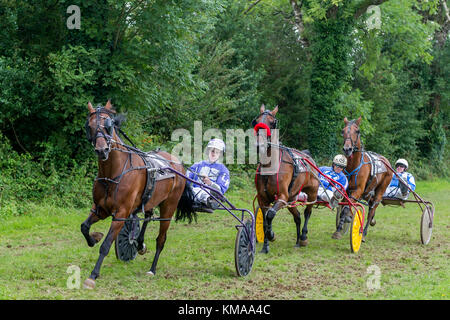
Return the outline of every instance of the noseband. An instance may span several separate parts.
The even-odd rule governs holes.
[[[98,107],[96,110],[88,115],[85,125],[86,137],[89,142],[95,147],[97,138],[102,137],[104,138],[109,148],[110,148],[111,141],[113,137],[114,127],[114,118],[113,120],[114,113],[111,111],[103,107]],[[93,138],[91,135],[89,123],[90,117],[95,114],[96,116],[96,127],[95,132]],[[104,125],[100,125],[100,119],[105,119]],[[108,114],[108,117],[105,117],[100,114]],[[106,129],[106,134],[103,129]]]
[[[270,111],[267,110],[262,113],[256,117],[252,120],[251,124],[254,129],[254,132],[255,136],[258,135],[258,130],[261,129],[265,129],[266,131],[267,137],[271,137],[271,130],[277,128],[277,124],[278,120],[272,115]],[[265,120],[268,115],[274,119],[274,123],[272,128],[269,127],[265,122]],[[261,117],[262,115],[262,117],[261,121],[257,122],[257,118]]]

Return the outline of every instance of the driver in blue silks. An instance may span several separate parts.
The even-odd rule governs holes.
[[[409,197],[410,190],[414,191],[416,187],[415,180],[414,176],[411,173],[407,172],[409,165],[406,159],[398,159],[395,164],[396,170],[397,175],[394,174],[390,183],[383,197],[396,198],[405,200]],[[408,184],[402,183],[397,176],[398,175]]]
[[[319,168],[322,173],[328,177],[340,183],[344,188],[343,193],[348,186],[348,182],[347,178],[343,172],[347,164],[347,159],[342,155],[339,154],[334,157],[331,167],[321,167]],[[341,193],[334,187],[334,184],[332,184],[321,174],[319,174],[320,184],[318,190],[318,198],[324,201],[328,201],[332,209],[333,209],[338,205],[339,201],[343,197]]]
[[[208,155],[208,160],[201,161],[194,164],[190,167],[188,174],[189,178],[207,185],[217,190],[222,194],[225,194],[229,186],[230,180],[230,176],[229,171],[226,167],[220,160],[223,156],[225,149],[225,143],[220,139],[213,139],[207,144],[206,151]],[[200,204],[213,209],[217,209],[218,205],[210,196],[207,192],[198,185],[192,182],[192,187],[194,195],[194,200]]]

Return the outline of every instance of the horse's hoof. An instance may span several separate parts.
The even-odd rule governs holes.
[[[143,244],[143,248],[137,252],[141,255],[143,255],[147,252],[147,248],[145,244]]]
[[[374,219],[372,219],[371,223],[370,221],[370,226],[375,226],[376,224],[376,220]]]
[[[300,240],[300,243],[299,243],[301,247],[306,247],[308,244],[308,240],[306,239],[304,240]]]
[[[342,234],[338,231],[337,231],[333,233],[332,238],[335,239],[340,239],[342,238]]]
[[[83,284],[83,287],[86,289],[94,289],[95,287],[95,280],[94,280],[90,278],[88,278],[88,280],[87,278]]]
[[[103,237],[103,233],[97,232],[92,232],[91,234],[90,232],[90,237],[94,239],[97,244]]]
[[[153,271],[148,271],[146,274],[151,277],[155,276],[155,273],[151,272]]]
[[[264,246],[261,251],[260,252],[260,253],[267,254],[269,253],[269,249],[268,248],[264,248]]]
[[[366,236],[362,236],[362,240],[361,241],[365,243],[366,242],[365,237]]]

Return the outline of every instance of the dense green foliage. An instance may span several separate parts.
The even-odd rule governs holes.
[[[192,130],[194,120],[203,120],[203,129],[249,128],[251,119],[257,115],[261,102],[272,108],[278,104],[282,143],[297,148],[309,148],[317,160],[324,163],[341,148],[342,117],[355,118],[362,114],[362,138],[366,148],[383,154],[391,159],[406,157],[413,164],[411,170],[422,178],[435,174],[446,175],[449,168],[448,146],[450,55],[448,36],[449,23],[442,1],[398,0],[277,0],[271,1],[123,0],[79,1],[51,0],[0,0],[0,199],[19,201],[30,199],[39,200],[49,193],[73,205],[85,205],[88,197],[96,167],[95,158],[83,132],[87,101],[104,105],[109,97],[118,111],[128,114],[124,130],[143,148],[171,147],[171,132],[178,127]],[[69,29],[65,23],[71,15],[66,9],[71,5],[79,6],[81,14],[81,29]],[[371,17],[367,5],[380,3],[381,27],[370,29],[366,23]],[[81,190],[83,196],[70,196],[71,190]],[[293,7],[296,3],[301,13],[300,21]],[[244,167],[232,166],[237,174]]]

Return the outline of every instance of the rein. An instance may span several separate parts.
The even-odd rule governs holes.
[[[370,164],[370,160],[369,162],[365,162],[364,159],[364,155],[365,151],[363,150],[361,150],[361,159],[359,164],[355,169],[350,172],[347,171],[347,169],[344,169],[343,171],[349,181],[350,179],[354,174],[355,178],[355,186],[357,183],[357,177],[363,165],[368,164]]]

